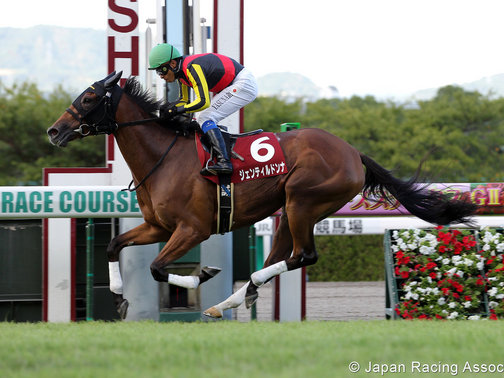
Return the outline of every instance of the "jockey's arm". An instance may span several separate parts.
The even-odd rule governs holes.
[[[204,75],[200,65],[194,64],[188,68],[187,73],[187,77],[191,83],[195,94],[195,100],[192,102],[183,106],[185,111],[190,113],[203,110],[209,107],[211,102],[208,87],[207,81]],[[181,92],[184,97],[183,87],[186,87],[186,91],[188,89],[186,85],[181,84],[182,91]],[[188,97],[188,91],[187,94],[187,99]]]
[[[178,80],[179,88],[179,98],[174,103],[178,106],[185,106],[189,101],[189,90],[188,86],[179,81]]]

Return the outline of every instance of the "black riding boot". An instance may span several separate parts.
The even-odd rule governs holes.
[[[220,130],[218,128],[214,128],[207,131],[206,136],[207,134],[214,150],[216,151],[217,163],[207,168],[203,168],[200,173],[206,176],[210,175],[227,174],[231,174],[233,169],[227,151],[225,142]]]

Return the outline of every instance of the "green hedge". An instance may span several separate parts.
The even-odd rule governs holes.
[[[309,281],[377,281],[384,280],[384,258],[383,235],[361,235],[357,236],[316,236],[315,241],[319,257],[318,262],[314,265],[307,267],[307,272]]]

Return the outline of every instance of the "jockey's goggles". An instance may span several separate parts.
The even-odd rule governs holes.
[[[156,73],[161,76],[164,76],[170,69],[171,71],[171,67],[168,66],[168,65],[164,65],[157,68],[156,69]]]

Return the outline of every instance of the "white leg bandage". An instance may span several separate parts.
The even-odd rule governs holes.
[[[251,279],[254,284],[259,287],[263,285],[269,279],[282,273],[288,271],[287,266],[285,260],[284,260],[255,272],[251,275]]]
[[[168,283],[189,289],[194,289],[198,287],[200,281],[198,276],[182,276],[174,274],[169,274],[168,277]]]
[[[113,293],[118,294],[123,294],[123,284],[120,272],[119,263],[120,262],[109,262],[109,273],[110,289]]]
[[[222,311],[229,309],[238,307],[240,305],[244,302],[247,288],[250,281],[245,284],[238,290],[224,301],[214,306],[216,308],[220,310],[222,315]]]

